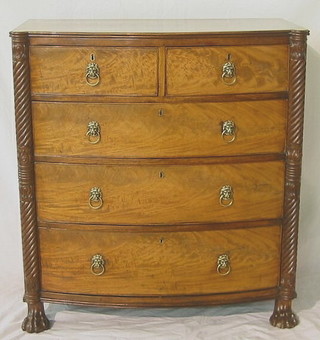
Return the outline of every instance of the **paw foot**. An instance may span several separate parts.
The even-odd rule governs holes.
[[[29,307],[28,314],[26,318],[24,320],[22,324],[22,330],[23,330],[29,333],[38,333],[43,331],[47,329],[49,329],[50,325],[49,321],[46,316],[43,307],[42,303],[30,306]]]
[[[298,323],[298,319],[294,313],[290,310],[288,311],[275,311],[271,317],[270,318],[270,324],[275,327],[282,328],[291,328],[295,327]]]

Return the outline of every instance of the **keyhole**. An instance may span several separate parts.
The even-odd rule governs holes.
[[[159,178],[163,179],[164,177],[165,179],[165,173],[162,171],[160,171],[159,174]]]
[[[164,238],[160,238],[159,242],[160,244],[164,244],[165,241]]]
[[[90,59],[91,61],[95,61],[95,57],[94,53],[91,53],[90,55]]]
[[[161,108],[158,113],[159,116],[162,117],[164,116],[164,109]]]

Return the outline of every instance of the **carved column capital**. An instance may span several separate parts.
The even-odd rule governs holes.
[[[306,55],[307,39],[308,31],[292,31],[290,34],[289,38],[290,44],[290,59],[293,60],[302,60],[306,59]]]

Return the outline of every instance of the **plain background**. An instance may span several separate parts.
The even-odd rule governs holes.
[[[48,19],[77,18],[89,19],[126,18],[138,19],[143,18],[255,18],[282,18],[309,29],[311,33],[308,40],[307,73],[303,165],[302,181],[300,225],[298,257],[297,286],[298,298],[295,303],[300,310],[312,309],[320,298],[320,269],[319,258],[320,236],[320,182],[319,178],[320,158],[320,111],[320,0],[314,0],[173,0],[88,0],[30,0],[26,1],[12,0],[0,0],[0,141],[0,158],[2,163],[0,167],[0,288],[2,292],[11,287],[17,287],[18,299],[22,299],[23,289],[21,243],[18,198],[17,172],[14,119],[11,53],[11,43],[8,32],[30,18]]]

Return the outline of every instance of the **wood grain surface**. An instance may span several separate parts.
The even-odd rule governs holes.
[[[119,96],[123,95],[130,96],[156,96],[158,89],[158,48],[130,48],[120,47],[116,48],[74,47],[57,47],[30,47],[30,54],[31,80],[31,89],[33,94],[87,94]],[[86,66],[91,63],[90,56],[93,52],[95,59],[94,63],[97,63],[100,69],[100,82],[97,86],[91,87],[86,82]]]
[[[248,46],[226,47],[201,47],[167,48],[167,94],[172,96],[191,95],[208,95],[224,93],[234,93],[267,92],[284,91],[288,89],[288,48],[285,44],[276,46]],[[230,53],[231,61],[235,64],[236,70],[237,80],[234,85],[230,86],[224,84],[221,77],[223,65],[227,62],[227,58]]]
[[[255,163],[178,166],[110,166],[48,163],[36,163],[36,191],[38,216],[40,220],[92,223],[123,224],[165,224],[185,222],[229,222],[236,221],[281,218],[283,206],[284,163],[280,161]],[[88,204],[90,189],[94,187],[101,187],[104,203],[101,209],[95,210],[91,209]],[[220,205],[219,200],[220,190],[223,185],[232,185],[234,192],[234,204],[227,208]],[[160,179],[160,172],[164,174]]]
[[[207,306],[257,301],[261,300],[274,299],[278,290],[276,286],[272,288],[262,289],[257,290],[228,293],[192,295],[137,295],[133,296],[121,295],[109,295],[75,294],[59,292],[41,291],[41,301],[49,303],[56,303],[77,305],[84,306],[110,307],[121,308],[131,308],[142,307],[146,308],[153,307],[176,307]]]
[[[33,116],[34,146],[36,156],[70,156],[132,158],[224,156],[231,155],[259,154],[283,152],[286,128],[287,101],[273,100],[269,101],[261,101],[222,103],[151,104],[106,104],[72,103],[48,103],[34,102],[32,108]],[[221,136],[222,122],[232,120],[236,127],[236,140],[231,143],[226,143]],[[89,121],[97,121],[101,128],[101,142],[91,145],[86,134]],[[160,109],[164,115],[159,116]]]
[[[274,287],[278,284],[280,252],[280,226],[247,229],[222,231],[182,232],[164,232],[163,234],[146,232],[138,233],[119,233],[46,229],[40,229],[41,260],[42,268],[42,290],[49,291],[71,293],[118,295],[151,295],[200,294],[242,291]],[[96,276],[91,273],[91,257],[96,254],[102,255],[105,261],[105,273],[100,276]],[[228,254],[231,265],[231,273],[226,276],[219,275],[216,270],[218,256],[222,254]]]

